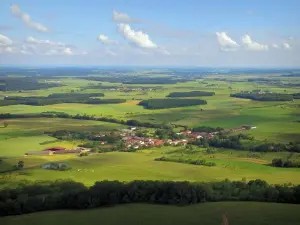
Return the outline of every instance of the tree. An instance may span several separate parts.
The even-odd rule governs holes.
[[[24,167],[24,161],[19,161],[17,165],[18,170],[19,169],[23,169]]]

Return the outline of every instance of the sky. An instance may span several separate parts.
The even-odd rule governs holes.
[[[0,65],[63,65],[104,66],[108,65],[177,66],[234,67],[300,67],[300,0],[294,0],[242,0],[153,0],[149,1],[143,0],[51,0],[0,0]]]

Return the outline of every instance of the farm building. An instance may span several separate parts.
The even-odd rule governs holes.
[[[43,151],[62,151],[67,149],[63,147],[50,147],[48,148],[47,148]]]

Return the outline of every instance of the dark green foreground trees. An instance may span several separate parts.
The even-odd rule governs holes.
[[[300,185],[296,186],[280,185],[271,185],[261,180],[253,180],[248,182],[240,181],[233,181],[225,180],[225,181],[206,183],[175,182],[171,181],[134,181],[127,183],[116,181],[105,181],[97,182],[89,188],[85,187],[83,184],[71,181],[39,182],[28,185],[21,185],[17,188],[13,189],[5,189],[0,191],[0,216],[15,215],[29,213],[40,211],[60,209],[86,209],[126,203],[145,203],[160,204],[183,205],[207,202],[224,201],[249,201],[274,202],[300,204]]]

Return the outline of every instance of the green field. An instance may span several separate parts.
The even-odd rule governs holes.
[[[217,149],[212,153],[208,153],[207,149],[194,146],[192,150],[182,147],[169,147],[153,148],[131,152],[119,152],[95,153],[82,157],[75,154],[44,156],[23,156],[28,151],[40,151],[48,147],[59,146],[73,149],[87,140],[59,140],[52,137],[47,133],[59,130],[80,131],[103,133],[117,130],[127,127],[121,124],[97,121],[54,118],[25,118],[21,119],[6,119],[0,122],[0,188],[13,186],[29,181],[67,179],[77,181],[89,186],[100,180],[117,180],[121,181],[148,180],[196,181],[247,180],[262,179],[271,184],[300,184],[300,168],[279,168],[270,166],[273,159],[278,158],[300,161],[300,153],[280,152],[262,153],[228,149]],[[44,90],[0,92],[0,99],[6,96],[47,96],[53,93],[105,93],[105,99],[126,99],[126,103],[98,105],[78,104],[58,104],[42,106],[14,105],[0,107],[0,113],[23,114],[39,113],[49,111],[64,112],[71,115],[94,115],[98,117],[114,118],[120,120],[136,120],[155,124],[184,125],[190,128],[202,126],[233,128],[245,125],[252,125],[258,128],[242,132],[251,134],[260,143],[268,142],[283,143],[300,141],[300,99],[289,102],[271,102],[255,101],[230,97],[230,94],[246,90],[250,91],[256,89],[288,94],[300,92],[298,87],[282,87],[264,83],[246,82],[253,75],[229,75],[227,76],[210,76],[200,79],[183,83],[154,85],[123,85],[132,87],[161,87],[155,91],[143,90],[129,92],[87,88],[92,84],[97,85],[101,82],[73,78],[57,78],[64,86]],[[133,224],[221,224],[221,215],[227,212],[230,224],[273,224],[288,224],[293,225],[299,223],[298,206],[266,203],[207,203],[184,207],[149,205],[127,205],[84,211],[63,211],[43,212],[20,216],[0,218],[1,224],[40,224],[41,219],[45,224],[64,223],[83,224],[87,219],[113,225],[124,221]],[[206,105],[150,110],[138,105],[141,100],[166,98],[170,92],[188,92],[191,91],[202,91],[215,92],[214,96],[186,97],[207,100]],[[176,160],[204,160],[217,164],[212,167],[154,160],[163,156]],[[47,170],[40,167],[49,162],[66,162],[72,169],[65,171]],[[20,161],[24,161],[24,168],[20,170],[10,171]],[[282,78],[283,82],[295,83],[300,82],[298,78]],[[123,84],[102,82],[102,85],[113,86],[121,86]],[[156,129],[148,129],[151,134]]]
[[[92,155],[85,157],[79,157],[75,155],[38,156],[18,157],[4,159],[0,169],[4,170],[16,164],[19,160],[23,160],[26,168],[22,171],[17,171],[0,175],[4,184],[9,185],[25,179],[28,180],[43,180],[70,179],[81,182],[87,185],[93,185],[95,181],[102,180],[119,180],[123,181],[142,180],[175,180],[179,181],[183,180],[194,181],[218,181],[228,178],[232,180],[240,180],[244,179],[248,180],[259,179],[265,180],[270,183],[276,184],[289,183],[300,184],[300,170],[296,168],[277,168],[269,166],[273,158],[285,158],[291,153],[277,153],[257,154],[259,158],[255,158],[249,157],[249,152],[244,152],[228,150],[220,151],[214,154],[206,154],[203,149],[194,150],[193,154],[187,153],[183,147],[176,148],[172,147],[162,147],[130,153],[122,152],[112,152]],[[178,158],[205,159],[209,161],[215,162],[218,166],[210,167],[184,164],[180,163],[154,161],[154,159],[163,156]],[[68,171],[59,171],[45,170],[40,168],[41,165],[52,161],[66,162],[73,168]],[[300,154],[294,153],[291,158],[298,159]]]
[[[7,225],[35,225],[42,224],[47,225],[58,224],[56,225],[71,224],[78,225],[98,222],[104,225],[110,225],[129,224],[136,225],[141,224],[146,225],[150,224],[165,225],[196,225],[200,224],[207,225],[222,225],[222,216],[226,214],[230,225],[298,225],[300,218],[299,212],[300,206],[295,205],[271,203],[233,202],[222,202],[220,203],[207,203],[181,207],[172,206],[152,205],[133,204],[97,209],[77,211],[67,211],[69,210],[59,211],[41,212],[26,215],[0,218],[0,223]]]
[[[300,125],[299,121],[300,109],[300,99],[293,102],[263,102],[229,97],[230,93],[256,89],[267,90],[282,93],[294,93],[299,92],[299,88],[287,88],[246,81],[254,76],[240,75],[237,76],[212,76],[193,81],[175,84],[147,85],[127,85],[131,87],[161,87],[155,91],[135,91],[127,92],[85,88],[93,84],[97,85],[101,82],[72,78],[55,78],[66,86],[42,90],[24,91],[20,93],[16,91],[0,92],[0,98],[6,96],[46,96],[53,93],[68,93],[72,91],[80,93],[104,93],[106,98],[117,98],[126,99],[127,102],[119,104],[96,105],[78,104],[59,104],[43,106],[16,105],[0,107],[0,113],[10,113],[19,114],[52,111],[64,112],[72,115],[83,114],[110,117],[120,119],[134,119],[147,122],[186,125],[190,127],[207,126],[230,128],[246,125],[255,125],[257,129],[246,131],[259,140],[286,143],[290,141],[296,141],[300,139]],[[46,156],[24,157],[24,152],[40,150],[53,146],[76,147],[82,141],[59,141],[44,133],[62,129],[78,131],[88,131],[105,132],[126,127],[122,125],[95,121],[49,118],[35,118],[33,119],[17,119],[5,120],[9,126],[5,128],[0,128],[0,155],[3,159],[0,165],[0,170],[4,171],[16,164],[20,160],[24,160],[26,169],[23,173],[15,172],[1,175],[5,180],[16,181],[24,179],[35,180],[44,179],[71,178],[91,186],[94,181],[103,179],[114,180],[154,179],[171,180],[211,181],[229,178],[233,180],[261,178],[271,183],[300,183],[299,169],[274,168],[267,165],[276,157],[287,157],[290,153],[270,153],[263,155],[258,159],[249,158],[246,152],[232,151],[231,150],[215,153],[212,160],[216,162],[218,166],[212,168],[174,163],[153,161],[172,149],[168,148],[155,149],[132,153],[124,153],[118,152],[92,155],[84,158],[79,158],[75,156]],[[215,96],[204,96],[198,97],[207,101],[208,105],[153,110],[145,109],[137,104],[141,99],[164,98],[171,92],[184,92],[197,90],[215,92]],[[65,161],[71,164],[72,170],[68,172],[47,171],[39,169],[41,165],[48,161]],[[180,153],[168,154],[168,157],[189,157],[202,159],[208,157],[200,151],[192,155],[188,155]],[[283,82],[299,82],[299,78],[282,78]],[[102,82],[102,85],[119,86],[122,84]],[[297,159],[298,154],[294,154],[292,158]]]
[[[184,83],[161,85],[162,89],[155,91],[137,91],[127,92],[93,89],[82,89],[91,83],[96,84],[100,82],[74,79],[59,79],[65,86],[44,90],[26,91],[22,93],[14,92],[10,92],[0,93],[3,97],[7,95],[12,96],[46,96],[52,93],[65,93],[74,90],[83,93],[104,93],[106,98],[117,98],[126,99],[127,103],[100,105],[74,104],[61,104],[42,106],[37,106],[17,105],[0,107],[0,113],[36,113],[48,111],[54,111],[65,112],[71,114],[84,114],[100,116],[112,117],[120,119],[135,119],[142,121],[161,123],[168,123],[192,126],[206,125],[209,126],[217,126],[227,128],[249,124],[255,125],[257,129],[250,132],[257,139],[263,140],[287,142],[291,141],[300,140],[300,135],[299,110],[300,99],[293,102],[263,102],[229,97],[230,94],[244,90],[262,89],[282,93],[295,93],[299,92],[299,88],[285,88],[250,82],[230,82],[215,80],[218,76],[208,78]],[[176,91],[194,91],[192,90],[211,91],[217,93],[213,96],[203,96],[198,98],[208,101],[208,105],[195,106],[179,108],[152,110],[145,109],[138,105],[139,101],[134,99],[164,98],[170,93]],[[248,76],[239,76],[233,78],[238,79],[246,80]],[[120,84],[101,82],[104,85],[122,85]],[[153,87],[158,85],[129,85],[136,86]],[[295,82],[295,78],[291,79]]]

